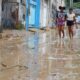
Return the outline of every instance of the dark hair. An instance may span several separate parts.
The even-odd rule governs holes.
[[[65,7],[59,6],[60,11],[61,9],[65,10]]]
[[[73,11],[73,8],[69,8],[69,11]]]
[[[66,8],[67,7],[63,7],[64,11]]]
[[[59,9],[62,9],[62,6],[59,6]]]

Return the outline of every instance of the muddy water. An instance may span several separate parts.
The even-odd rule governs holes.
[[[70,79],[76,80],[80,80],[80,33],[78,29],[77,32],[77,33],[72,41],[68,37],[64,39],[60,40],[59,39],[56,35],[55,31],[53,30],[48,31],[50,32],[34,32],[16,31],[8,31],[3,34],[4,38],[0,40],[0,80],[72,80]],[[7,36],[4,35],[6,34]]]

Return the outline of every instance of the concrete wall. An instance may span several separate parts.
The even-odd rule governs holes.
[[[19,8],[19,15],[18,13],[19,17],[19,21],[21,21],[22,23],[23,19],[23,14],[25,14],[25,12],[26,8],[25,10],[26,7],[20,2],[21,0],[7,0],[10,2],[15,2],[19,3],[19,6],[13,7],[15,8]],[[26,3],[26,0],[22,0],[24,2],[22,3]]]
[[[23,4],[20,2],[20,0],[8,0],[8,2],[4,3],[5,6],[4,6],[4,9],[2,13],[2,18],[3,18],[3,21],[2,22],[3,22],[3,26],[5,24],[6,25],[7,23],[5,20],[8,20],[14,22],[15,24],[17,22],[20,21],[20,22],[23,22],[25,20],[23,19],[23,14],[27,14],[25,12],[26,11],[26,7],[25,6],[23,6]],[[18,12],[18,17],[17,17],[17,14],[16,17],[17,17],[16,20],[14,20],[12,19],[12,15],[11,14],[12,14],[12,12],[15,12],[18,9],[19,12]],[[25,3],[25,0],[23,0],[24,2],[23,3]],[[17,3],[19,4],[17,5]],[[12,3],[12,2],[14,2]],[[1,0],[0,1],[1,1]],[[25,9],[25,10],[24,9]],[[1,12],[1,11],[0,11]],[[17,19],[18,18],[18,19]],[[6,26],[5,26],[6,27]]]
[[[40,13],[40,27],[42,28],[43,27],[47,27],[48,25],[48,21],[50,12],[48,11],[50,10],[49,6],[50,8],[49,3],[50,0],[41,0]]]
[[[0,27],[1,25],[1,20],[2,8],[2,0],[0,0]]]
[[[2,12],[2,24],[4,28],[8,28],[15,27],[16,22],[18,21],[17,18],[17,17],[15,19],[12,17],[12,13],[15,12],[16,12],[16,5],[18,4],[14,3],[10,3],[13,1],[9,1],[4,3],[4,8]],[[13,14],[16,16],[17,16],[17,15]],[[13,25],[14,23],[14,27]]]

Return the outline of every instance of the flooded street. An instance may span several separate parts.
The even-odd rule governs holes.
[[[77,34],[75,35],[73,40],[70,40],[68,36],[61,40],[56,36],[57,34],[55,30],[53,29],[49,31],[42,31],[30,32],[13,30],[11,31],[6,31],[3,33],[3,37],[4,38],[0,39],[0,80],[72,80],[80,80],[80,29],[77,30]]]

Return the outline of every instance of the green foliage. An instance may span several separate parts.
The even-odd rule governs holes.
[[[74,3],[73,6],[75,8],[80,8],[80,2],[76,2],[78,3]]]

